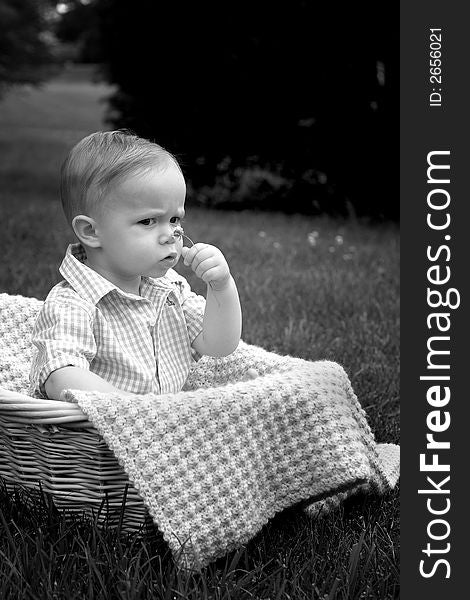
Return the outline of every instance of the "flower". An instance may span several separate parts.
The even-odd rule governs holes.
[[[313,247],[316,246],[317,242],[317,235],[314,235],[318,232],[312,232],[308,234],[307,238],[309,245]]]
[[[337,245],[342,245],[343,243],[343,236],[341,235],[336,235],[335,237],[335,241]]]

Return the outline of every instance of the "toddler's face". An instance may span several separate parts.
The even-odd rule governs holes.
[[[143,175],[137,175],[124,180],[113,188],[106,197],[104,211],[96,219],[102,258],[110,272],[124,279],[141,275],[159,278],[177,263],[181,254],[182,238],[175,239],[172,234],[184,216],[184,207],[186,191],[185,182],[180,170],[171,162],[165,170],[153,170]]]

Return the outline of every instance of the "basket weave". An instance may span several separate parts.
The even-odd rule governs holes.
[[[68,511],[100,516],[112,523],[122,519],[124,529],[136,529],[149,521],[147,511],[140,497],[113,454],[77,405],[66,402],[34,398],[27,395],[29,370],[32,356],[31,331],[42,302],[33,298],[0,294],[0,477],[4,480],[7,490],[19,485],[31,489],[40,489],[51,494],[57,507]]]

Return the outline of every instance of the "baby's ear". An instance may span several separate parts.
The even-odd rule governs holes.
[[[77,237],[83,245],[95,248],[100,247],[100,241],[97,232],[95,219],[84,215],[76,215],[72,221],[72,227]]]

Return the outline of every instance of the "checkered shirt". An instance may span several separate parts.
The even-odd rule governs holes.
[[[71,244],[59,269],[64,280],[52,288],[45,301],[33,329],[32,340],[35,347],[35,354],[30,374],[30,395],[46,397],[44,383],[53,371],[66,366],[75,366],[92,371],[119,389],[137,394],[154,393],[172,393],[180,391],[187,377],[190,365],[200,357],[190,345],[202,330],[205,298],[192,292],[186,279],[170,269],[165,276],[158,279],[143,277],[139,296],[125,292],[84,264],[86,253],[81,244]]]

